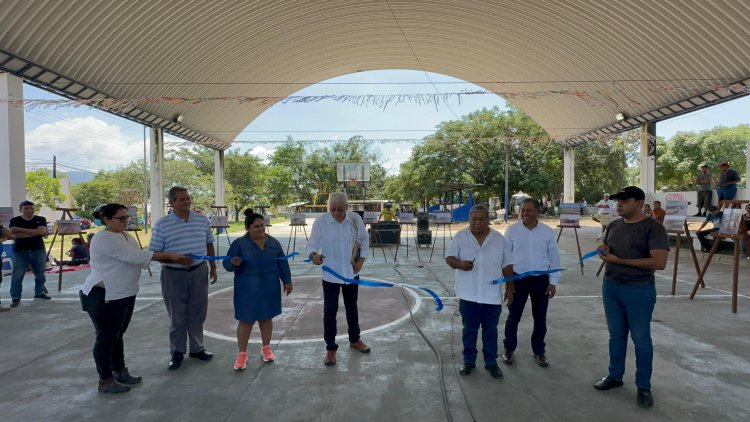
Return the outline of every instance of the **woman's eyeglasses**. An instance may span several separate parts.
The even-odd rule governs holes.
[[[118,217],[114,217],[111,219],[116,220],[118,220],[123,223],[128,222],[130,219],[131,218],[130,215],[125,215],[127,216]]]

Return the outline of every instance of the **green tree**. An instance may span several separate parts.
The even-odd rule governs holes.
[[[229,186],[227,190],[227,205],[233,208],[235,215],[235,219],[237,222],[241,211],[255,202],[265,202],[269,201],[268,197],[264,189],[266,177],[266,167],[259,158],[253,155],[249,152],[240,153],[238,149],[233,151],[228,151],[225,156],[225,180]]]
[[[42,169],[31,171],[26,173],[26,181],[27,197],[38,206],[45,206],[54,210],[60,202],[65,201],[66,197],[62,192],[61,186],[58,179],[52,178],[49,174],[48,170]]]
[[[93,210],[99,205],[115,201],[117,197],[119,189],[115,182],[103,172],[100,172],[94,179],[77,184],[73,188],[72,194],[76,207],[79,208],[78,214],[83,217],[91,218]]]

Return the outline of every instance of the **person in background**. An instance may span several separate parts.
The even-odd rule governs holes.
[[[5,241],[14,239],[13,235],[9,229],[0,224],[0,244]],[[0,285],[2,282],[2,260],[0,260]],[[11,310],[7,307],[0,306],[0,312],[3,312]]]
[[[694,183],[697,187],[697,204],[698,212],[693,216],[706,216],[709,208],[712,204],[712,189],[713,179],[712,175],[709,171],[709,167],[707,164],[703,164],[700,169],[701,173],[694,179]],[[700,211],[704,208],[704,212]]]
[[[597,213],[591,218],[595,221],[600,223],[601,227],[601,233],[603,234],[607,226],[612,219],[615,206],[615,201],[610,199],[610,194],[605,192],[603,195],[603,199],[596,203]]]
[[[664,222],[665,217],[666,213],[665,209],[661,207],[661,202],[657,200],[656,199],[653,203],[652,216],[654,218],[658,221],[663,224]]]
[[[646,203],[644,203],[642,209],[642,213],[648,217],[652,217],[652,211],[650,205]]]
[[[580,207],[580,212],[581,216],[583,216],[587,215],[587,209],[588,205],[586,199],[584,198],[586,197],[582,198],[579,205]]]
[[[396,215],[392,208],[391,204],[385,204],[383,210],[379,216],[378,221],[383,220],[381,221],[389,222],[393,221],[396,217]]]
[[[696,234],[701,244],[701,252],[709,252],[712,245],[707,238],[708,235],[719,230],[723,216],[723,212],[716,206],[711,205],[708,210],[709,212],[705,220],[697,230]],[[714,227],[704,230],[703,229],[708,223],[712,223]]]
[[[273,328],[272,318],[281,314],[281,282],[287,295],[293,291],[290,267],[282,246],[277,239],[266,234],[263,215],[255,213],[250,208],[244,211],[246,234],[232,242],[227,254],[232,259],[225,259],[222,264],[226,270],[234,273],[234,310],[237,321],[237,341],[239,351],[234,364],[234,370],[244,370],[247,365],[247,348],[253,325],[257,321],[261,333],[262,345],[261,352],[262,360],[268,363],[276,360],[270,345]]]
[[[22,282],[29,265],[31,265],[35,280],[35,289],[34,298],[48,300],[52,298],[46,294],[45,285],[46,281],[45,272],[47,257],[43,239],[47,234],[47,223],[45,218],[34,214],[35,207],[33,202],[26,200],[19,205],[21,215],[11,219],[9,226],[15,240],[14,250],[12,260],[13,269],[10,292],[12,300],[11,307],[19,307],[22,294]]]
[[[743,240],[739,240],[742,252],[744,257],[750,259],[750,255],[748,252],[748,246],[750,246],[750,203],[745,205],[744,212],[742,216],[742,222],[744,223],[745,237]]]
[[[71,248],[66,254],[73,259],[69,260],[61,261],[55,258],[53,260],[57,266],[61,266],[65,265],[72,266],[84,265],[89,263],[89,250],[81,238],[72,238],[71,242],[73,246]]]
[[[737,190],[737,183],[741,181],[741,179],[737,171],[731,168],[729,162],[724,162],[719,165],[720,171],[721,171],[717,185],[717,194],[719,202],[719,207],[721,207],[721,201],[728,200],[732,200],[735,198]]]
[[[88,313],[95,329],[96,338],[93,350],[93,355],[99,377],[98,391],[102,393],[123,393],[129,391],[131,386],[141,382],[143,378],[131,375],[125,363],[123,337],[132,318],[142,268],[146,268],[151,261],[172,262],[185,265],[193,262],[190,258],[176,253],[156,252],[141,249],[136,239],[126,232],[129,216],[125,205],[113,203],[100,206],[94,212],[95,218],[102,221],[107,228],[97,234],[91,245],[91,272],[83,284],[79,293],[82,310]]]

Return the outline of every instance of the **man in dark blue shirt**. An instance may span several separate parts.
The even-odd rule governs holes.
[[[702,223],[697,232],[697,236],[701,244],[701,249],[704,253],[709,251],[711,247],[711,243],[706,237],[711,233],[718,231],[720,229],[723,213],[717,206],[710,206],[708,210],[709,211],[704,222]],[[712,229],[702,230],[709,222],[713,223]]]
[[[71,260],[59,261],[61,260],[53,259],[55,264],[59,266],[66,265],[73,266],[84,265],[89,263],[89,252],[87,247],[83,243],[82,238],[73,238],[71,241],[73,245],[67,253],[68,256],[72,258]]]

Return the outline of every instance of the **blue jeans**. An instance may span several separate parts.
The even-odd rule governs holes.
[[[11,282],[10,294],[13,301],[17,301],[21,299],[22,293],[22,283],[28,266],[31,265],[35,278],[35,297],[44,294],[44,287],[46,280],[45,274],[46,264],[46,252],[43,248],[38,250],[14,250],[12,260],[13,268]]]
[[[736,197],[737,188],[736,183],[722,188],[717,188],[717,195],[719,201],[726,200],[732,200]]]
[[[517,329],[520,321],[528,298],[531,297],[531,305],[534,324],[531,340],[532,350],[534,354],[545,354],[545,344],[544,340],[547,332],[546,319],[549,299],[545,293],[549,284],[549,275],[525,277],[514,282],[514,297],[512,303],[508,307],[509,314],[506,320],[504,346],[506,350],[512,352],[516,350],[517,344]]]
[[[480,325],[482,329],[482,350],[484,359],[485,367],[497,364],[498,350],[498,332],[497,328],[502,307],[500,305],[482,304],[461,299],[459,302],[459,311],[462,317],[463,325],[462,341],[463,343],[463,362],[470,365],[475,365],[478,352],[476,346]]]
[[[602,288],[603,302],[609,333],[609,352],[610,356],[609,371],[609,376],[616,380],[622,380],[624,374],[628,334],[629,332],[635,346],[636,364],[636,375],[635,379],[637,388],[650,389],[651,385],[650,381],[652,372],[653,348],[650,332],[650,323],[656,300],[656,293],[655,284],[635,285],[628,285],[616,284],[604,279]]]

